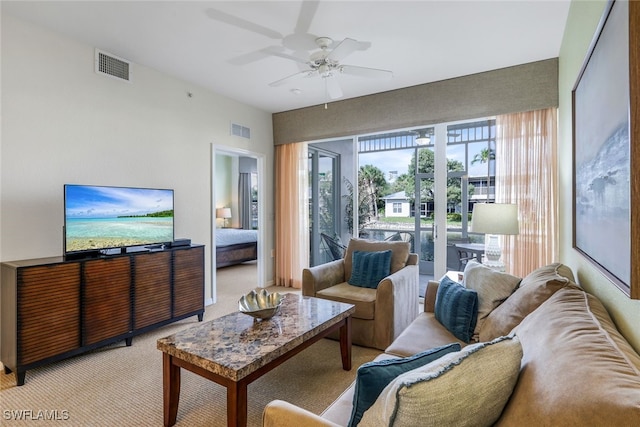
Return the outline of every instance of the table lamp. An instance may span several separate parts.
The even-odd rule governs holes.
[[[223,223],[223,227],[226,228],[227,226],[226,222],[228,218],[232,217],[230,208],[222,207],[224,208],[217,208],[216,211],[216,218],[222,218],[224,222]]]
[[[473,209],[471,229],[472,232],[485,234],[485,259],[483,264],[493,269],[500,271],[504,271],[505,267],[501,259],[501,250],[498,235],[515,235],[519,234],[518,214],[517,205],[513,204],[485,203],[476,203]]]

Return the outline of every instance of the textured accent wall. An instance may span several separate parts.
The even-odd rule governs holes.
[[[545,60],[401,89],[329,103],[327,110],[321,105],[273,114],[274,145],[381,131],[496,115],[558,106],[558,58]]]

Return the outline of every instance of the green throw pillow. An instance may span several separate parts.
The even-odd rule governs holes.
[[[379,282],[390,274],[391,260],[392,250],[378,251],[373,252],[365,251],[354,251],[352,258],[352,267],[351,276],[348,283],[355,286],[370,288],[377,288]]]
[[[348,427],[354,427],[358,425],[364,413],[376,400],[381,392],[390,382],[403,373],[407,372],[425,365],[435,360],[448,353],[460,351],[462,347],[457,343],[453,343],[447,345],[431,349],[406,358],[399,358],[387,359],[365,363],[358,368],[353,401],[353,407]]]
[[[435,309],[435,318],[448,330],[459,339],[467,343],[471,340],[477,322],[478,310],[478,295],[476,291],[468,289],[461,285],[444,276],[440,282],[436,296]]]

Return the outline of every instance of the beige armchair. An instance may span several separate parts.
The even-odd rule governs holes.
[[[410,252],[410,243],[401,241],[374,241],[359,239],[350,239],[344,258],[303,270],[302,292],[304,296],[311,296],[355,305],[356,309],[352,319],[352,340],[354,344],[383,350],[418,316],[419,303],[418,255]],[[376,289],[348,284],[352,274],[352,258],[354,250],[367,252],[392,250],[390,271],[390,275],[381,280]]]

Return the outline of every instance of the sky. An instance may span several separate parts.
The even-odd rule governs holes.
[[[385,178],[389,180],[389,171],[396,171],[401,175],[408,172],[408,168],[413,152],[412,148],[403,150],[397,150],[366,153],[359,154],[359,165],[361,166],[369,164],[377,167],[385,174]],[[456,160],[464,163],[464,145],[448,146],[447,154],[449,159]],[[486,175],[487,165],[478,163],[474,165],[470,165],[469,172],[469,176],[481,176]],[[470,157],[473,158],[473,153],[470,153]]]
[[[65,210],[67,218],[107,218],[122,215],[139,215],[173,209],[173,190],[93,186],[75,185],[66,185],[65,190]]]

